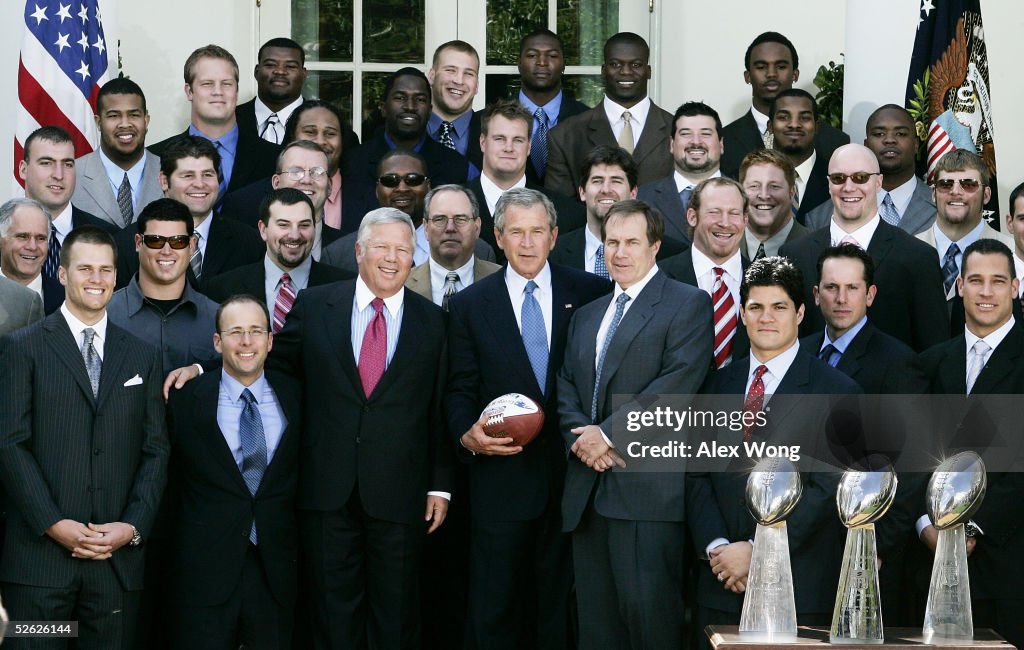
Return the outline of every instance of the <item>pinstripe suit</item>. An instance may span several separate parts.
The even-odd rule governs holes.
[[[142,587],[143,547],[123,546],[107,561],[75,560],[64,548],[43,533],[62,518],[85,523],[129,522],[145,537],[151,528],[165,482],[168,449],[161,392],[160,364],[155,350],[110,322],[107,326],[98,398],[94,398],[80,350],[61,311],[4,339],[0,353],[0,477],[4,479],[11,507],[0,574],[7,606],[16,620],[69,620],[84,615],[80,598],[83,590],[100,589],[104,598],[111,592],[137,592]],[[23,601],[14,586],[49,589],[55,600],[65,601],[55,611]],[[127,637],[118,642],[100,631],[90,645],[84,624],[78,647],[126,647]],[[114,628],[131,629],[127,608],[119,614],[110,612]],[[133,594],[125,593],[122,602],[131,602]]]

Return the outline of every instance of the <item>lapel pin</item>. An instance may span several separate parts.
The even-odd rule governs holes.
[[[573,305],[571,303],[569,304],[565,304],[565,309],[571,309]]]

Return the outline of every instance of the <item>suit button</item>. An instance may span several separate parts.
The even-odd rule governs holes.
[[[362,409],[364,413],[368,413],[370,412],[370,408],[368,405],[364,405],[363,409]]]
[[[361,437],[357,436],[355,440],[356,443],[359,444],[361,443]]]

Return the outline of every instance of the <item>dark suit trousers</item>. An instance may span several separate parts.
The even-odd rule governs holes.
[[[517,650],[524,648],[543,650],[563,650],[570,647],[569,596],[572,583],[570,536],[561,531],[561,518],[558,502],[553,498],[540,518],[527,521],[472,521],[470,540],[471,551],[470,588],[466,650]]]
[[[0,593],[11,621],[79,621],[79,627],[75,650],[128,650],[134,641],[140,592],[123,590],[109,561],[69,560],[76,563],[77,573],[75,584],[65,589],[32,586],[9,583],[0,584]],[[36,638],[14,639],[5,640],[4,649],[58,650],[69,647],[68,639],[52,639]]]
[[[580,628],[579,647],[615,650],[657,650],[685,647],[683,585],[686,529],[684,523],[621,520],[606,518],[597,513],[591,503],[585,511],[581,522],[572,535],[576,586]]]
[[[1024,647],[1024,619],[1022,615],[1024,605],[1024,599],[1005,599],[999,600],[979,599],[972,602],[972,614],[975,628],[992,628],[1011,644],[1018,648]]]
[[[240,646],[250,650],[290,650],[295,612],[289,607],[281,607],[273,597],[257,548],[249,544],[237,587],[226,603],[213,607],[190,607],[188,601],[179,605],[179,615],[173,627],[174,650],[237,650]]]
[[[336,511],[300,511],[300,526],[306,560],[306,580],[311,590],[311,613],[313,621],[313,647],[319,650],[334,650],[340,648],[379,650],[419,649],[419,583],[420,561],[426,524],[414,525],[384,521],[368,515],[363,508],[356,488],[347,503]]]

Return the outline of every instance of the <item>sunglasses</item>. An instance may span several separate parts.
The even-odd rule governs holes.
[[[186,234],[171,236],[145,234],[141,237],[144,245],[148,248],[155,250],[159,250],[163,248],[165,244],[169,244],[171,249],[176,250],[180,250],[184,249],[190,245],[191,236]]]
[[[966,194],[973,194],[983,186],[979,180],[967,178],[961,179],[941,179],[934,181],[934,186],[940,193],[948,193],[952,191],[955,184],[959,183],[962,191]]]
[[[844,185],[847,179],[851,179],[856,184],[861,185],[867,183],[872,176],[880,174],[876,172],[868,172],[863,171],[850,174],[838,173],[832,173],[827,175],[828,180],[835,185]]]
[[[394,173],[389,173],[381,176],[377,179],[380,184],[388,188],[397,188],[403,180],[408,187],[418,187],[428,180],[427,176],[417,173],[409,173],[402,175]]]

